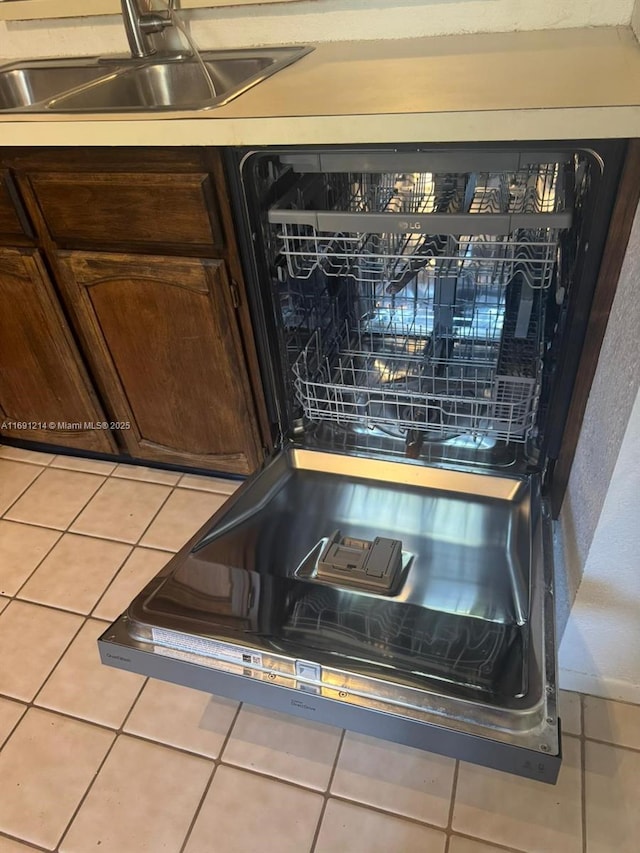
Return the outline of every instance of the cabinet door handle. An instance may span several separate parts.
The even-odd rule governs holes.
[[[240,301],[239,290],[237,284],[232,280],[229,285],[233,307],[237,310],[240,306]]]

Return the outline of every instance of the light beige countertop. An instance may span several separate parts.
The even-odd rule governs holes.
[[[624,28],[594,28],[513,33],[468,35],[395,40],[326,43],[225,106],[206,112],[81,116],[43,115],[0,115],[0,145],[240,145],[417,142],[620,137],[640,137],[640,46],[631,30]]]

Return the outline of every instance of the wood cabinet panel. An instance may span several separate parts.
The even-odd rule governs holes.
[[[6,423],[0,432],[4,436],[102,452],[114,452],[116,448],[111,432],[90,428],[89,423],[105,422],[106,417],[95,399],[81,364],[80,358],[38,253],[32,250],[0,249],[0,423]],[[12,427],[13,422],[32,424],[30,428]],[[64,428],[63,424],[75,425]]]
[[[257,467],[261,454],[254,409],[223,261],[77,252],[59,253],[65,291],[96,378],[114,419],[131,422],[131,429],[121,433],[128,450],[134,457],[185,464],[236,473],[249,473]]]
[[[218,217],[215,191],[209,173],[181,174],[153,174],[114,171],[109,173],[34,172],[28,179],[50,233],[60,247],[81,247],[149,246],[165,251],[167,246],[189,247],[222,246],[222,233]]]
[[[33,235],[29,221],[18,196],[10,174],[7,170],[0,170],[0,240],[4,243],[13,243],[30,242]]]

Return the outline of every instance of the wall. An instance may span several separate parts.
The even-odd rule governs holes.
[[[640,702],[640,347],[638,340],[640,325],[640,207],[636,216],[611,313],[560,518],[558,564],[564,562],[569,583],[559,621],[563,623],[568,603],[575,597],[560,649],[560,684],[568,688]],[[580,584],[581,566],[584,570]]]
[[[503,31],[591,26],[629,25],[634,0],[542,0],[400,0],[396,3],[380,0],[303,0],[299,3],[206,10],[183,13],[200,47],[235,47],[278,43],[358,39],[394,38],[467,32]],[[17,57],[103,53],[124,51],[126,47],[122,25],[116,16],[21,22],[0,22],[0,56],[6,59]]]
[[[585,566],[583,579],[574,603],[560,649],[560,685],[565,688],[640,703],[640,392],[636,399]]]

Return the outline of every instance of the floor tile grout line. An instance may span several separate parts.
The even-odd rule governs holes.
[[[33,704],[35,700],[51,677],[53,673],[68,650],[90,617],[90,614],[84,614],[47,604],[32,602],[33,606],[43,606],[60,612],[71,613],[82,617],[82,622],[72,637],[62,653],[57,659],[46,677],[32,698],[31,703]],[[70,528],[91,500],[95,497],[105,484],[108,477],[104,477],[102,482],[96,489],[70,521],[65,529],[61,531],[59,536],[51,548],[43,558],[31,574],[23,583],[13,597],[13,601],[26,601],[23,599],[19,599],[18,596],[30,578],[61,540],[63,536],[70,533]],[[30,485],[36,482],[46,469],[43,469]],[[117,574],[125,561],[130,554],[130,551],[118,568]],[[43,528],[46,529],[56,530],[56,528]],[[66,469],[53,469],[56,470],[68,470]]]
[[[586,742],[598,744],[628,751],[636,754],[640,754],[640,747],[634,747],[616,742],[603,740],[598,738],[583,736],[585,741]]]
[[[64,470],[81,473],[97,474],[104,477],[119,480],[125,479],[140,482],[145,482],[156,485],[168,485],[173,488],[182,488],[196,491],[211,492],[224,495],[228,497],[233,493],[219,492],[215,489],[200,489],[196,486],[180,485],[186,476],[201,477],[205,479],[209,477],[226,482],[235,483],[238,488],[245,480],[237,480],[230,477],[224,478],[224,472],[213,473],[209,475],[196,473],[192,470],[183,471],[163,468],[153,469],[143,464],[148,460],[140,460],[142,464],[138,465],[131,461],[114,461],[89,458],[81,456],[44,451],[28,451],[52,456],[50,460],[46,462],[0,455],[0,461],[5,461],[23,463],[36,467],[51,468],[55,470]],[[144,468],[148,471],[156,470],[160,473],[173,474],[177,476],[176,482],[171,484],[147,477],[140,477],[128,476],[122,473],[116,474],[117,469],[121,467],[130,467],[136,470]],[[112,470],[108,472],[92,471],[76,467],[67,467],[61,464],[53,465],[57,459],[71,459],[102,463],[113,465]],[[11,445],[4,445],[0,443],[0,447],[14,447],[18,450],[24,450]]]
[[[218,767],[222,766],[237,770],[293,788],[322,796],[324,801],[319,817],[310,852],[313,853],[322,824],[329,799],[364,808],[387,817],[392,817],[422,827],[426,827],[442,833],[446,831],[442,826],[380,807],[355,799],[330,793],[330,786],[337,767],[337,757],[326,791],[322,792],[292,781],[256,770],[222,761],[220,757],[213,759],[202,754],[123,730],[127,721],[139,699],[148,679],[142,686],[120,728],[116,729],[62,712],[37,706],[41,710],[72,720],[86,723],[114,735],[114,741],[97,770],[93,779],[75,811],[58,843],[62,843],[73,821],[77,815],[102,767],[118,738],[124,736],[152,745],[160,746],[185,755],[211,761],[214,766],[209,780],[206,786],[180,850],[183,853],[212,782]],[[220,755],[223,753],[240,711],[240,706],[237,710],[221,748]],[[476,836],[453,831],[452,835],[457,835],[481,842],[494,844]],[[506,853],[523,853],[519,850],[501,844],[497,846]]]
[[[87,619],[92,618],[101,621],[112,623],[114,620],[107,619],[95,616],[92,616],[92,612],[88,613],[59,605],[34,600],[34,599],[20,597],[16,596],[10,598],[10,602],[27,604],[55,611],[60,613],[77,616]]]
[[[62,654],[57,661],[44,680],[31,701],[33,707],[45,708],[57,712],[56,709],[52,709],[42,705],[37,704],[37,700],[40,695],[54,675],[57,669],[75,641],[88,623],[93,618],[89,615],[77,614],[72,615],[82,615],[82,622],[79,628],[74,635]],[[65,715],[84,722],[93,722],[80,717],[69,714]],[[93,620],[96,621],[108,621],[106,620]],[[103,726],[106,728],[112,728],[108,726]]]
[[[119,733],[111,729],[110,732],[114,737],[102,760],[97,767],[93,776],[71,816],[63,832],[60,836],[55,849],[58,851],[69,832],[74,821],[85,802],[89,794],[96,782],[107,760],[118,741]]]
[[[224,493],[201,490],[185,487],[180,487],[179,484],[185,474],[183,473],[175,484],[170,485],[165,483],[161,483],[133,478],[113,477],[114,480],[118,480],[127,479],[131,482],[138,482],[153,485],[164,486],[170,490],[138,538],[134,543],[129,543],[133,548],[138,547],[145,547],[156,550],[165,551],[169,554],[175,554],[179,549],[174,550],[155,545],[142,545],[141,541],[149,530],[166,504],[177,489],[180,488],[184,491],[189,491],[199,494],[218,494],[226,499],[231,496]],[[96,538],[104,538],[109,539],[110,537],[97,536]],[[184,542],[188,541],[191,537],[190,535]],[[123,541],[114,539],[111,541]]]
[[[328,798],[331,794],[331,789],[337,770],[347,730],[342,728],[333,762],[326,788],[325,793]]]
[[[12,519],[6,518],[6,514],[10,511],[26,492],[43,474],[47,470],[47,466],[41,468],[41,470],[29,483],[9,505],[5,508],[0,516],[4,520],[11,521]],[[20,464],[29,464],[27,463],[21,462]],[[15,461],[13,460],[5,460],[8,461]]]
[[[197,805],[179,851],[179,853],[183,853],[188,844],[190,838],[207,796],[217,772],[218,768],[222,764],[221,757],[226,747],[241,710],[243,703],[239,702],[226,734],[216,758],[212,759],[213,767],[208,781],[203,790],[202,795]]]
[[[315,853],[317,844],[321,831],[328,804],[331,797],[326,794],[323,798],[322,803],[314,832],[309,850],[309,853]]]
[[[111,728],[95,722],[86,720],[81,720],[82,722],[91,723],[98,728],[110,732],[113,736],[113,740],[106,753],[96,770],[91,780],[66,826],[56,845],[56,852],[60,848],[79,812],[86,800],[108,758],[123,732],[123,728],[149,679],[145,678],[142,684],[120,726],[116,729]],[[72,719],[81,719],[71,715],[61,714],[64,716],[71,716]],[[61,713],[56,711],[49,711],[52,713]]]
[[[82,723],[114,734],[126,736],[145,743],[159,745],[180,753],[194,757],[198,757],[237,769],[245,769],[251,774],[269,778],[307,790],[315,790],[319,793],[323,793],[299,782],[293,782],[253,768],[246,768],[228,761],[223,761],[220,756],[213,757],[189,748],[159,740],[148,735],[142,734],[124,729],[137,703],[144,688],[150,679],[145,678],[122,722],[119,726],[114,726],[64,710],[36,703],[36,698],[28,701],[4,694],[0,694],[0,698],[23,706],[24,710],[3,744],[5,746],[26,713],[31,708],[53,714],[69,720]],[[224,740],[220,752],[225,748],[228,738],[228,734]],[[236,712],[230,726],[236,721]]]
[[[98,723],[35,704],[35,700],[52,673],[50,673],[41,686],[32,700],[27,703],[22,700],[16,700],[21,702],[25,705],[25,709],[18,722],[0,749],[0,754],[8,744],[11,736],[12,738],[18,726],[25,718],[29,710],[34,710],[55,715],[75,722],[79,722],[113,735],[114,739],[103,759],[100,763],[88,787],[85,791],[81,799],[80,803],[84,802],[89,789],[93,784],[108,755],[111,751],[117,739],[117,732],[113,729]],[[79,809],[80,805],[74,811],[71,818],[59,839],[56,843],[55,850],[57,851]],[[28,844],[32,843],[26,839],[20,838],[16,836],[17,840]],[[41,848],[46,850],[49,848]]]
[[[178,486],[187,473],[181,473],[177,482],[171,485],[144,479],[114,476],[117,466],[110,472],[106,473],[89,472],[73,468],[63,468],[55,467],[50,470],[64,471],[102,477],[103,481],[65,528],[61,529],[37,522],[31,521],[8,519],[6,515],[28,490],[52,464],[53,458],[5,510],[1,517],[3,520],[35,526],[45,529],[58,531],[61,536],[67,533],[74,535],[80,535],[127,545],[132,548],[139,547],[147,547],[173,554],[178,551],[153,545],[143,546],[141,541],[157,518],[159,514],[177,488],[181,488],[184,493],[190,491],[196,494],[216,494],[226,499],[230,497],[227,493]],[[108,480],[117,481],[136,482],[151,485],[163,486],[169,490],[166,496],[142,531],[140,535],[134,542],[118,539],[111,535],[72,531],[72,527],[89,504],[104,488]],[[6,460],[15,461],[19,464],[32,464],[22,460]]]
[[[610,698],[612,697],[599,696],[595,694],[583,693],[572,691],[576,695],[582,697],[582,699],[594,699],[636,708],[640,707],[640,701],[634,702],[627,700]]]
[[[121,462],[107,463],[114,466],[112,470],[107,472],[90,471],[75,467],[66,467],[62,465],[53,465],[54,461],[61,454],[56,454],[52,460],[45,465],[56,470],[65,470],[80,473],[96,474],[119,481],[123,480],[164,486],[199,492],[219,494],[225,497],[230,497],[234,492],[229,493],[215,489],[207,489],[196,486],[182,485],[184,478],[188,476],[202,477],[206,479],[207,475],[196,474],[191,471],[176,471],[169,469],[145,469],[149,470],[156,470],[160,473],[173,474],[177,475],[177,480],[173,483],[164,482],[158,479],[153,479],[147,475],[142,477],[128,476],[124,473],[117,473],[118,467],[127,466],[140,470],[145,465],[137,465],[127,462]],[[238,488],[244,482],[231,479],[227,479],[219,474],[210,475],[225,482],[236,483]],[[30,463],[26,460],[11,459],[7,457],[7,461],[19,461],[27,464],[42,465],[45,463]],[[83,459],[84,457],[70,456],[64,458]],[[87,460],[101,462],[106,460]]]
[[[5,737],[4,740],[0,746],[0,754],[5,746],[9,741],[15,732],[19,725],[23,719],[28,709],[27,705],[19,700],[11,700],[24,706],[18,718],[8,733]],[[8,698],[3,696],[2,698]]]
[[[53,464],[58,457],[57,455],[48,465],[52,470],[57,470],[101,476],[106,478],[110,478],[115,470],[115,463],[113,469],[107,472],[103,470],[90,470],[82,468],[62,465],[55,465]],[[84,459],[84,457],[69,456],[64,458],[77,459]],[[86,460],[88,461],[97,462],[95,461],[101,462],[106,460]]]
[[[144,483],[148,485],[153,485],[160,486],[163,484],[149,483],[139,480],[128,480],[125,478],[112,477],[112,472],[104,478],[105,480],[88,501],[72,522],[70,526],[76,522],[79,517],[89,504],[104,488],[108,480],[117,482],[123,479],[128,482],[135,482]],[[164,485],[164,487],[169,489],[168,493],[160,505],[159,509],[154,513],[152,520],[155,518],[160,509],[166,502],[173,490],[173,487]],[[105,539],[109,541],[124,541],[115,539],[103,535],[89,534],[84,534],[94,538]],[[125,544],[135,547],[141,537],[139,537],[134,543],[126,542]],[[141,536],[142,536],[149,526],[146,526]]]
[[[140,542],[148,532],[160,513],[171,497],[179,487],[177,485],[170,487],[170,492],[141,534],[139,538],[135,543],[135,547],[143,547]],[[182,545],[174,550],[167,549],[162,546],[152,545],[145,546],[157,550],[165,551],[173,556],[182,548],[203,525],[205,521],[190,534],[186,538]],[[225,499],[222,506],[230,496],[220,493],[208,492],[201,490],[185,488],[183,487],[181,492],[190,492],[201,495],[206,494],[217,494]]]
[[[51,455],[51,459],[46,462],[17,457],[6,456],[0,452],[0,461],[18,462],[35,466],[45,467],[50,467],[56,456],[56,454],[48,454],[43,451],[29,451],[27,452],[42,453],[45,455]],[[0,449],[3,447],[16,449],[20,451],[25,449],[9,445],[0,444]]]
[[[135,478],[115,476],[115,472],[118,466],[116,465],[113,470],[107,473],[101,473],[85,471],[73,468],[53,468],[52,470],[83,474],[102,477],[103,481],[97,488],[65,528],[60,533],[71,533],[129,545],[131,547],[136,547],[162,509],[184,475],[182,473],[175,484],[160,483],[142,478]],[[115,481],[135,482],[148,485],[161,486],[169,490],[166,496],[138,538],[133,542],[118,539],[114,537],[97,534],[76,532],[70,529],[89,504],[104,488],[108,480]],[[42,474],[45,468],[40,473],[13,502],[5,511],[1,518],[6,514]],[[16,523],[23,523],[48,529],[56,529],[43,524],[22,521]],[[30,464],[23,461],[23,464]],[[48,463],[47,468],[52,464]],[[196,493],[198,490],[192,489]],[[166,550],[161,548],[157,550]]]
[[[42,853],[51,853],[50,849],[41,846],[33,842],[18,836],[12,835],[3,830],[0,830],[0,839],[5,838],[27,846],[27,849],[32,849],[35,851],[42,851]]]
[[[121,735],[125,735],[144,742],[163,747],[179,752],[184,753],[190,756],[212,761],[210,757],[205,756],[200,753],[195,753],[189,750],[124,731],[124,727],[127,721],[139,699],[142,692],[149,679],[146,679],[133,702],[123,722],[121,727],[117,730],[99,723],[74,716],[66,713],[53,710],[45,709],[40,706],[34,706],[41,710],[45,710],[63,717],[86,723],[114,735],[114,742]],[[330,795],[330,788],[332,780],[337,764],[342,743],[337,751],[332,774],[328,787],[324,794],[325,803],[318,821],[318,828],[320,827],[324,816],[324,812],[326,808],[326,802],[332,797],[339,801],[357,805],[379,813],[384,815],[394,817],[421,826],[426,826],[437,831],[443,832],[443,827],[410,816],[404,815],[362,802],[338,795]],[[216,768],[220,766],[227,766],[264,778],[299,789],[309,792],[321,793],[315,790],[295,782],[266,774],[251,768],[242,767],[224,762],[219,756],[218,758],[213,760],[215,767],[208,785],[207,786],[207,791],[210,786]],[[220,751],[220,756],[222,755],[233,730],[242,705],[240,704],[231,723]],[[451,835],[464,837],[481,842],[495,844],[495,842],[480,838],[460,832],[453,831]],[[520,850],[500,844],[499,849],[516,853],[523,853]],[[201,805],[206,795],[206,790],[203,795],[201,803],[197,811],[199,813]],[[96,773],[96,777],[102,768],[102,763]],[[24,716],[25,711],[16,725],[17,726]],[[65,836],[68,831],[68,826],[65,832]],[[343,732],[342,737],[344,739],[345,732]],[[74,816],[78,813],[76,809]]]
[[[206,798],[213,783],[219,765],[213,761],[212,769],[208,779],[204,787],[203,792],[193,814],[178,853],[183,853],[187,846],[203,806]]]
[[[235,765],[221,761],[219,757],[214,757],[192,749],[163,741],[157,739],[150,736],[123,729],[120,734],[148,744],[156,745],[164,747],[188,756],[201,758],[215,763],[221,765],[232,767],[238,767]],[[255,771],[250,771],[257,775],[266,775]],[[99,725],[105,728],[104,724],[93,723]],[[139,700],[137,696],[134,705]],[[127,718],[131,715],[129,711]],[[127,725],[125,720],[123,726]],[[134,709],[132,705],[131,711]]]
[[[341,734],[326,788],[323,794],[323,801],[310,848],[309,853],[314,853],[318,841],[327,807],[330,799],[332,798],[331,789],[334,780],[346,734],[347,729],[342,729]]]
[[[302,782],[292,780],[282,776],[277,776],[272,773],[242,764],[237,764],[230,761],[217,758],[216,763],[220,766],[241,771],[260,778],[280,783],[285,786],[294,788],[306,791],[328,799],[337,796]]]
[[[157,510],[147,524],[136,541],[134,547],[138,546],[152,525],[175,491],[175,486],[171,486],[164,500],[162,501]],[[159,550],[164,550],[161,547]]]
[[[173,487],[168,487],[169,490],[164,500],[158,508],[136,542],[132,543],[119,540],[113,538],[86,533],[75,532],[70,529],[89,504],[102,490],[113,473],[111,471],[110,474],[106,475],[103,482],[89,498],[83,506],[69,523],[65,529],[60,531],[60,535],[50,550],[53,549],[64,535],[81,535],[86,537],[128,546],[129,550],[118,566],[116,572],[102,592],[97,601],[93,605],[86,617],[89,618],[117,577],[125,564],[132,555],[140,540],[145,534],[152,523],[173,492]],[[47,554],[30,575],[23,583],[20,588],[15,594],[16,598],[30,578],[50,552],[50,551]],[[55,530],[55,528],[47,528],[43,526],[44,529],[48,529]],[[116,481],[123,478],[112,478]],[[146,482],[144,481],[134,480],[134,482]],[[160,485],[155,483],[150,483],[150,485]],[[57,470],[71,470],[69,469],[54,469]],[[86,472],[76,472],[72,470],[75,473],[88,473]],[[21,523],[29,524],[27,522],[16,522]],[[52,606],[47,604],[43,606]]]
[[[20,448],[15,446],[1,443],[1,436],[0,438],[0,460],[7,461],[24,462],[25,464],[38,465],[42,467],[48,467],[56,454],[49,454],[44,451],[30,451],[24,448]],[[6,455],[3,451],[3,449],[14,450],[19,453],[23,452],[42,453],[42,455],[50,455],[53,457],[47,462],[30,460],[25,458]]]
[[[494,840],[489,840],[463,832],[456,831],[452,831],[450,839],[461,838],[485,845],[491,846],[502,853],[528,853],[524,848],[518,848],[498,842]]]
[[[120,614],[112,618],[106,618],[94,615],[107,593],[112,587],[137,548],[157,551],[162,549],[154,549],[149,546],[139,545],[132,545],[130,552],[120,566],[103,591],[90,612],[90,617],[109,622],[111,624],[119,618]],[[166,561],[168,562],[171,557]],[[171,552],[165,552],[168,554]]]
[[[31,699],[31,704],[34,708],[35,701],[42,691],[77,637],[81,632],[89,617],[87,614],[73,614],[81,616],[81,622],[62,652],[55,661],[44,680],[40,685]],[[78,512],[69,523],[61,535],[56,541],[56,545],[66,533],[69,533],[69,529],[82,512],[86,506],[103,487],[106,481],[106,477],[103,482],[93,493]],[[35,604],[31,606],[49,606]],[[18,599],[14,597],[14,601],[23,599]],[[24,583],[18,592],[24,587]],[[36,479],[36,480],[41,476],[42,472]],[[49,608],[53,610],[58,608]]]
[[[339,802],[360,807],[384,816],[407,822],[419,827],[425,827],[438,832],[444,835],[446,831],[443,825],[418,818],[360,800],[350,798],[343,795],[333,793],[326,796],[326,803],[331,799]],[[296,783],[288,783],[296,787],[308,791],[313,789],[303,787]],[[257,773],[258,772],[244,767],[249,772]],[[275,779],[284,782],[288,780],[286,780]],[[309,853],[314,853],[313,848]]]
[[[17,598],[24,587],[39,568],[52,552],[64,535],[64,532],[51,528],[40,528],[50,530],[58,534],[58,535],[52,543],[50,547],[38,562],[33,569],[14,593],[10,597],[12,600]],[[8,523],[22,524],[22,522],[10,522]],[[25,526],[35,526],[33,525],[29,525],[25,524]]]
[[[40,707],[35,704],[38,697],[50,679],[65,655],[69,650],[71,646],[82,630],[87,620],[87,617],[82,617],[81,622],[78,628],[74,633],[68,643],[51,668],[43,681],[38,688],[30,701],[29,705],[32,707]]]
[[[21,522],[34,526],[38,526],[47,529],[60,529],[63,534],[71,532],[70,528],[75,522],[86,507],[97,494],[101,491],[109,477],[98,474],[88,474],[90,476],[100,477],[104,480],[90,495],[77,513],[73,517],[66,527],[62,528],[54,528],[48,525],[35,522]],[[51,469],[47,466],[30,484],[29,489],[41,477],[45,470],[50,470],[71,473],[87,474],[88,472],[76,471],[65,469]],[[12,508],[10,507],[3,516],[6,520],[14,520],[12,519],[6,519],[6,513]],[[18,500],[26,493],[23,493]]]
[[[47,602],[42,602],[31,599],[22,598],[21,594],[24,588],[51,553],[60,542],[64,536],[68,535],[72,536],[81,535],[85,538],[97,538],[84,534],[77,534],[66,530],[60,532],[60,536],[56,540],[50,549],[23,583],[13,597],[17,600],[27,601],[67,612],[77,613],[80,615],[90,615],[98,604],[104,593],[101,593],[99,599],[93,605],[87,614]],[[117,566],[114,577],[119,573],[124,564],[129,558],[133,550],[133,546],[129,546],[129,551]],[[111,541],[115,544],[127,544],[112,540],[102,540],[105,541]],[[48,530],[53,528],[44,528]]]
[[[43,681],[37,689],[31,699],[27,702],[23,699],[0,692],[0,696],[4,696],[19,701],[28,706],[35,707],[34,703],[37,697],[40,693],[80,632],[83,628],[89,616],[79,613],[54,606],[43,604],[22,599],[17,599],[17,593],[10,601],[16,602],[36,607],[41,607],[68,615],[79,616],[81,621],[77,629],[73,634],[61,653],[57,658]],[[7,605],[0,616],[0,619],[8,609],[10,605]]]
[[[151,550],[162,551],[164,549],[141,545],[140,541],[145,534],[156,519],[158,514],[167,502],[173,493],[175,487],[170,485],[168,494],[158,508],[151,519],[138,538],[134,543],[127,543],[130,547],[129,553],[118,567],[117,571],[103,590],[100,596],[91,609],[90,615],[92,615],[114,583],[127,562],[135,552],[135,548],[142,548],[147,547]],[[171,555],[167,559],[167,563],[171,559],[176,552],[174,551],[166,551]],[[114,542],[119,541],[114,539],[104,539],[108,542]],[[150,485],[159,485],[157,482]],[[110,622],[115,621],[111,618]],[[103,537],[94,537],[98,539]]]
[[[35,698],[28,703],[5,694],[0,694],[0,698],[5,698],[25,706],[23,713],[11,732],[11,736],[27,711],[31,708],[53,714],[72,721],[82,723],[117,736],[125,736],[146,744],[159,746],[185,755],[213,762],[218,766],[223,766],[238,770],[244,771],[252,775],[281,783],[287,786],[297,788],[324,796],[334,796],[310,786],[249,767],[223,760],[221,756],[223,751],[227,744],[240,709],[235,713],[228,733],[225,737],[218,756],[214,758],[201,752],[157,739],[153,737],[124,729],[146,685],[150,679],[146,678],[135,697],[121,725],[117,727],[66,711],[37,703]],[[4,745],[8,742],[10,736],[8,736]],[[352,801],[345,797],[344,801]]]
[[[460,760],[456,758],[455,763],[450,798],[448,817],[445,831],[447,835],[445,849],[444,853],[448,853],[450,845],[456,794],[457,792],[457,786],[460,768]]]

